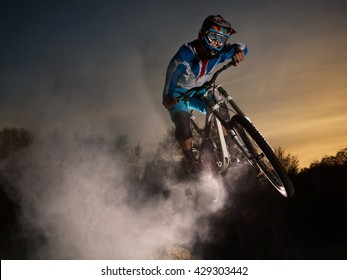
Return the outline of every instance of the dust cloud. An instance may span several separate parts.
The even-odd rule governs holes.
[[[156,194],[152,198],[143,190],[146,186],[139,181],[135,184],[121,156],[117,155],[111,145],[102,139],[86,140],[76,136],[59,136],[55,135],[44,139],[37,139],[30,147],[15,154],[2,162],[1,172],[11,184],[12,198],[19,203],[21,210],[20,221],[24,234],[40,236],[38,243],[31,253],[30,258],[39,259],[149,259],[161,257],[157,254],[163,248],[171,246],[181,246],[189,251],[194,244],[196,238],[207,238],[209,233],[208,223],[199,223],[200,218],[215,212],[222,208],[224,203],[222,193],[218,193],[218,203],[209,201],[221,182],[205,181],[205,187],[201,182],[193,181],[178,184],[168,173],[163,188],[169,191],[169,195]],[[196,191],[199,183],[200,189],[210,190],[198,203]],[[137,192],[142,194],[142,196],[133,194]]]

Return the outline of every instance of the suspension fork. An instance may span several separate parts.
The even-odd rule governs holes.
[[[227,150],[225,142],[221,124],[216,117],[212,112],[208,106],[206,114],[204,131],[203,133],[201,149],[200,148],[202,159],[206,162],[210,162],[214,166],[213,168],[220,173],[222,173],[226,171],[229,165],[230,160],[229,158],[229,154]],[[211,134],[213,125],[215,125],[215,128],[220,141],[220,148],[217,147],[217,142],[213,138]]]

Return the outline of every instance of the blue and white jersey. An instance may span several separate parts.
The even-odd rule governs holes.
[[[171,60],[168,66],[165,85],[163,93],[163,99],[168,95],[176,96],[176,93],[182,92],[194,87],[200,86],[208,80],[209,76],[217,65],[224,62],[224,61],[232,58],[236,50],[243,49],[245,54],[247,53],[247,49],[245,45],[241,44],[227,44],[217,56],[210,59],[200,60],[198,57],[196,49],[197,44],[197,40],[183,45]]]

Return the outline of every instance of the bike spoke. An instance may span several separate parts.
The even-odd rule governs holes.
[[[264,153],[259,153],[256,157],[257,160],[260,160],[265,157]]]
[[[232,125],[235,132],[238,136],[242,140],[249,151],[253,156],[256,163],[262,172],[272,185],[285,197],[292,196],[294,192],[294,189],[290,180],[288,176],[275,155],[272,149],[264,139],[249,121],[245,118],[239,115],[235,115],[232,119]]]

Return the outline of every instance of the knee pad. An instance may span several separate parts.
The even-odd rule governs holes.
[[[184,141],[192,137],[192,134],[190,126],[190,115],[188,112],[183,111],[176,113],[176,114],[173,120],[176,128],[175,131],[175,135],[176,139],[180,141]]]

